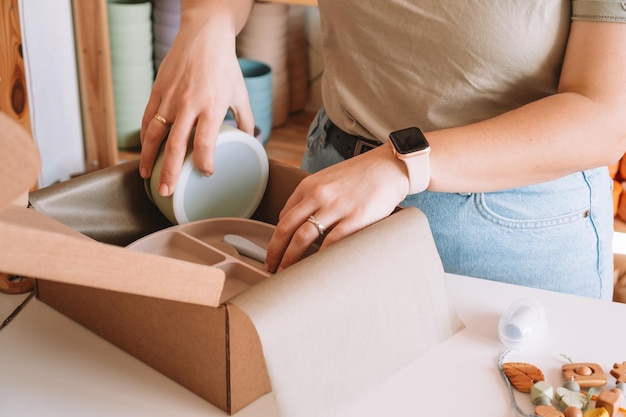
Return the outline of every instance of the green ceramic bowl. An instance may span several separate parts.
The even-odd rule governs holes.
[[[206,177],[194,167],[192,146],[188,149],[174,193],[170,196],[164,197],[158,194],[158,187],[163,160],[163,146],[156,160],[151,178],[146,181],[146,191],[153,202],[172,223],[181,224],[209,218],[224,217],[249,218],[257,208],[265,192],[269,171],[269,165],[267,155],[261,143],[255,137],[224,123],[217,138],[214,163],[215,169],[213,175]]]

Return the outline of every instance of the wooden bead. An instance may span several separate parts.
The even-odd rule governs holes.
[[[502,368],[514,388],[519,391],[525,393],[529,393],[532,386],[536,383],[545,379],[542,371],[534,365],[521,362],[510,362],[502,364]]]
[[[580,408],[569,406],[571,407],[568,407],[563,411],[564,417],[583,417],[583,413],[581,409]]]
[[[606,409],[610,417],[615,417],[619,412],[619,405],[623,399],[623,394],[621,390],[616,388],[611,389],[603,391],[598,394],[596,401],[596,407]]]
[[[609,415],[606,409],[602,408],[592,408],[594,409],[589,409],[584,412],[583,417],[609,417]]]
[[[611,375],[616,378],[616,382],[620,383],[626,383],[626,362],[621,363],[623,364],[614,363],[613,368],[610,372]]]
[[[607,382],[606,376],[600,365],[593,363],[570,363],[562,366],[562,372],[564,381],[568,381],[573,380],[578,383],[581,388],[599,387],[604,386]]]
[[[535,414],[541,417],[565,417],[564,414],[553,406],[549,405],[540,405],[535,408]]]

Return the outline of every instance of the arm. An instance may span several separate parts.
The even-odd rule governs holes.
[[[557,94],[550,96],[494,118],[473,125],[433,132],[427,135],[431,145],[431,190],[447,192],[485,192],[511,188],[550,180],[582,170],[612,164],[626,152],[626,70],[626,24],[576,21],[572,25]]]
[[[142,120],[140,174],[144,179],[150,176],[156,154],[167,131],[167,127],[153,117],[157,113],[172,124],[167,141],[159,193],[166,196],[172,193],[181,168],[192,128],[196,126],[194,145],[194,163],[201,172],[210,175],[213,171],[213,160],[216,138],[228,108],[232,109],[240,129],[252,134],[254,130],[254,123],[245,85],[237,59],[235,47],[235,38],[244,25],[254,4],[254,0],[222,0],[218,1],[194,0],[182,0],[180,29],[168,54],[161,64]]]
[[[580,170],[611,164],[626,152],[626,47],[626,24],[576,21],[572,25],[558,90],[555,94],[494,118],[470,125],[426,133],[431,146],[431,177],[429,190],[441,192],[485,192],[511,188],[551,180]],[[393,157],[389,146],[381,147],[323,170],[306,178],[295,191],[283,209],[276,231],[269,245],[266,268],[271,271],[288,266],[300,259],[306,250],[318,237],[318,231],[305,221],[312,213],[330,231],[324,240],[323,248],[385,217],[404,199],[408,190],[408,180],[405,166]]]

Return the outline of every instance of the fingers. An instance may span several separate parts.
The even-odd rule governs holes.
[[[324,223],[324,213],[318,213],[308,216],[304,214],[309,211],[300,209],[292,212],[292,216],[282,218],[278,224],[268,248],[265,268],[272,273],[283,269],[295,263],[304,257],[309,249],[319,238],[324,236],[331,227],[329,223]]]
[[[269,244],[266,261],[266,270],[273,272],[286,268],[304,257],[311,246],[322,237],[328,238],[327,234],[333,229],[339,211],[335,211],[335,215],[332,214],[333,210],[329,205],[325,211],[319,208],[323,205],[324,199],[319,196],[326,193],[320,190],[315,184],[311,184],[311,176],[303,180],[287,201],[279,216],[279,221]]]
[[[158,120],[153,116],[149,118],[145,128],[142,128],[141,140],[142,148],[140,159],[140,174],[142,178],[149,178],[152,172],[154,161],[163,140],[167,135],[170,128],[169,125]],[[159,112],[154,114],[159,116],[166,120],[164,116],[160,116]]]
[[[168,196],[172,194],[175,188],[185,156],[192,129],[195,121],[192,116],[186,115],[183,112],[176,120],[171,128],[166,142],[160,176],[158,191],[161,196]]]
[[[214,174],[214,157],[217,137],[222,123],[222,119],[210,119],[210,115],[207,119],[200,119],[199,118],[194,137],[194,142],[193,146],[194,150],[194,165],[200,172],[207,176]]]
[[[254,136],[255,122],[254,118],[249,101],[246,94],[246,99],[242,101],[235,107],[231,106],[231,111],[237,124],[238,129],[239,129],[253,136]]]
[[[406,191],[402,185],[406,180],[406,175],[388,147],[381,147],[334,165],[309,176],[301,182],[288,200],[280,214],[278,223],[268,248],[266,269],[271,272],[275,272],[293,264],[303,258],[311,246],[323,236],[323,241],[320,248],[325,248],[389,215],[406,195]],[[312,214],[315,219],[309,219]]]
[[[165,137],[169,129],[168,127],[158,121],[154,117],[158,112],[161,99],[156,89],[153,89],[143,115],[140,134],[141,149],[140,164],[140,176],[145,179],[150,177],[152,170],[155,158],[161,143]],[[159,113],[166,121],[169,114],[165,113],[165,109],[162,109],[163,114]]]

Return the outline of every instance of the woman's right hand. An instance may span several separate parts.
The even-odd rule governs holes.
[[[235,38],[239,29],[232,13],[217,13],[209,7],[183,9],[180,29],[168,54],[161,64],[142,120],[141,139],[140,175],[144,178],[150,177],[156,156],[163,140],[167,137],[158,193],[165,196],[172,193],[176,184],[193,128],[195,127],[194,144],[194,164],[199,171],[206,175],[212,175],[214,168],[213,162],[216,139],[226,114],[230,107],[240,129],[250,134],[254,133],[254,121],[243,76],[236,56]]]

